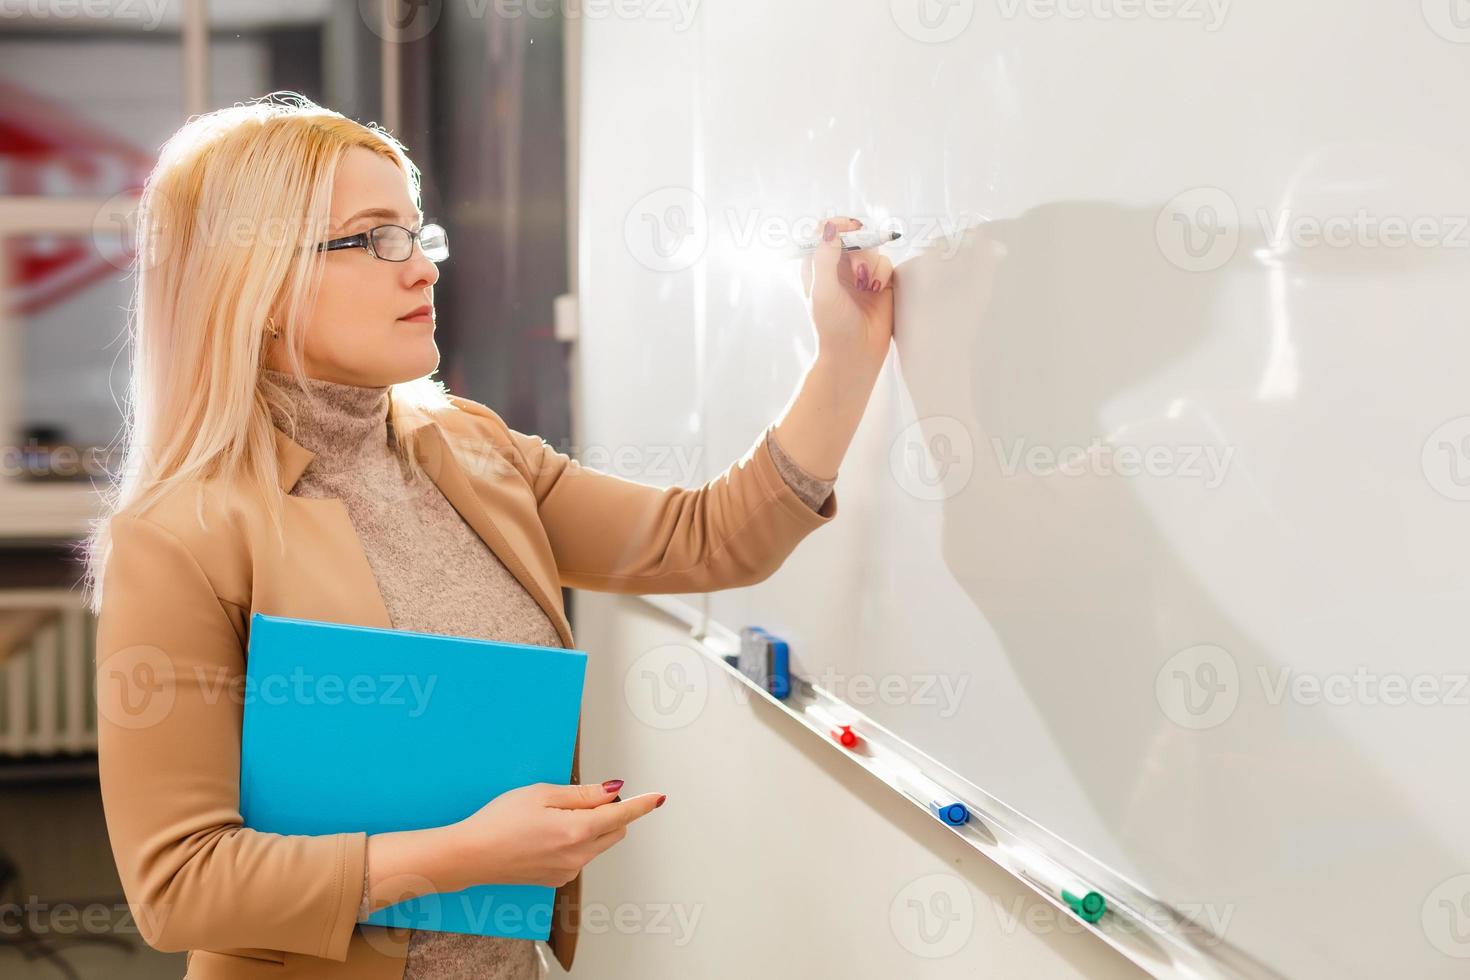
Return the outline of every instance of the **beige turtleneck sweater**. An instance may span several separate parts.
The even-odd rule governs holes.
[[[560,637],[542,609],[430,480],[408,482],[393,450],[388,387],[362,387],[308,378],[308,386],[319,401],[313,407],[291,376],[265,368],[263,373],[283,394],[295,422],[273,407],[273,423],[315,455],[290,493],[298,497],[341,499],[360,539],[395,629],[560,647]],[[416,930],[410,935],[404,980],[442,980],[465,977],[480,980],[535,980],[546,968],[534,941]],[[818,511],[836,482],[813,477],[788,458],[772,436],[768,445],[779,473],[807,505]],[[368,889],[365,875],[359,921],[368,916]]]

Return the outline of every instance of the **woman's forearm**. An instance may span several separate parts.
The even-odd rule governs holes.
[[[789,457],[808,472],[824,479],[835,478],[864,412],[883,362],[872,363],[872,359],[833,353],[821,353],[813,361],[776,427],[776,438]]]
[[[368,837],[366,888],[369,898],[366,912],[370,912],[429,893],[459,891],[470,883],[458,880],[452,838],[453,826],[419,830],[373,834]]]

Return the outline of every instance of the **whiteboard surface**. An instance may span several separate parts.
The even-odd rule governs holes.
[[[1470,949],[1470,797],[1463,758],[1470,736],[1464,621],[1470,508],[1470,344],[1464,327],[1470,304],[1470,131],[1457,107],[1470,82],[1470,24],[1460,29],[1449,4],[1206,3],[1121,4],[740,2],[584,20],[581,282],[586,445],[624,448],[649,482],[697,484],[723,471],[780,413],[816,348],[791,266],[776,254],[819,215],[839,212],[900,229],[897,342],[837,481],[839,513],[764,584],[710,596],[713,618],[732,629],[755,622],[790,639],[796,668],[1010,805],[1289,977],[1464,976]],[[700,460],[666,480],[675,453]]]

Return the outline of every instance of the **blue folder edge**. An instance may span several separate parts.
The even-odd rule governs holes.
[[[252,615],[241,744],[240,810],[247,828],[282,834],[374,833],[442,825],[463,818],[506,790],[536,782],[569,783],[587,661],[585,651],[256,614]],[[429,894],[380,909],[362,922],[374,925],[536,940],[549,939],[555,889],[548,886],[487,884],[449,893]],[[485,753],[471,736],[508,741],[514,752]],[[395,774],[393,781],[378,779],[385,761]],[[295,684],[300,699],[281,696]],[[433,668],[414,671],[411,665],[431,663]],[[303,669],[314,658],[321,671]]]

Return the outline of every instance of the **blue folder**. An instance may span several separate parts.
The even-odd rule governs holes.
[[[251,617],[241,746],[240,807],[245,826],[262,832],[314,835],[415,830],[457,822],[508,790],[538,782],[569,783],[587,659],[583,651],[277,617],[256,613]],[[456,892],[425,895],[378,910],[367,920],[370,924],[535,940],[549,938],[554,888],[536,885],[484,884]]]

